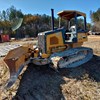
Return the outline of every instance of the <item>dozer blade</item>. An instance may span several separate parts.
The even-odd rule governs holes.
[[[29,63],[29,61],[27,61],[25,62],[26,57],[28,52],[28,48],[26,47],[21,47],[23,46],[16,48],[10,51],[9,52],[5,58],[4,59],[5,62],[9,68],[10,74],[10,78],[7,83],[6,86],[6,88],[9,88],[14,84],[20,73],[24,67],[25,65]]]
[[[93,54],[93,50],[91,48],[81,47],[77,47],[79,48],[74,48],[67,50],[66,50],[62,52],[52,54],[50,58],[54,66],[53,67],[57,69],[58,68],[72,68],[77,67],[87,62],[92,58]]]

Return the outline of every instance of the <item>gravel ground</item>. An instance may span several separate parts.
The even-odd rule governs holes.
[[[7,70],[8,70],[6,66],[3,62],[1,58],[0,61],[1,61],[0,70],[0,100],[12,100],[10,99],[17,100],[99,100],[100,98],[100,36],[89,36],[89,41],[83,44],[85,46],[93,48],[94,52],[94,55],[92,59],[88,62],[76,68],[64,69],[60,69],[59,72],[56,72],[48,67],[48,65],[42,66],[38,66],[31,64],[29,64],[27,69],[25,70],[24,74],[22,74],[13,86],[8,90],[3,89],[4,83],[5,85],[8,78],[9,78],[9,74]]]

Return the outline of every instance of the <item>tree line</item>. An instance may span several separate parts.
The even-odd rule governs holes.
[[[97,11],[90,11],[90,15],[92,23],[92,25],[91,30],[94,31],[99,31],[100,33],[100,8],[98,8]]]
[[[23,14],[21,10],[17,10],[14,6],[11,6],[11,7],[6,10],[7,11],[3,10],[1,13],[0,11],[0,33],[4,34],[8,34],[12,36],[13,37],[15,37],[16,33],[16,31],[12,32],[14,31],[11,31],[11,28],[13,24],[12,24],[15,20],[19,18],[23,18],[23,22],[21,26],[17,31],[20,35],[21,37],[25,37],[25,35],[29,35],[30,37],[35,36],[37,36],[37,33],[48,30],[50,30],[50,21],[51,17],[47,15],[43,14],[45,15],[33,14],[35,15],[29,14]]]
[[[32,37],[36,37],[39,32],[41,32],[46,31],[51,29],[51,18],[50,16],[45,14],[41,15],[37,14],[31,15],[33,14],[23,14],[23,13],[19,8],[19,10],[17,9],[13,6],[12,6],[6,10],[0,11],[0,33],[4,34],[8,34],[12,37],[15,37],[16,35],[16,34],[23,38],[23,37],[28,36]],[[99,29],[100,21],[100,10],[99,8],[96,12],[92,11],[90,13],[91,19],[93,24],[88,23],[87,26],[88,26],[88,30],[93,29],[91,30],[95,29],[97,30]],[[11,29],[11,28],[13,24],[12,24],[15,20],[13,19],[17,19],[19,18],[23,18],[23,22],[21,26],[18,30],[13,32]],[[59,24],[59,19],[58,18],[54,18],[55,24],[54,26],[57,27],[59,27],[58,24],[59,26],[58,22]],[[61,24],[62,26],[66,26],[67,22],[66,24],[66,21],[62,20]],[[79,19],[79,22],[82,27],[83,23],[82,25],[83,21],[82,19]]]

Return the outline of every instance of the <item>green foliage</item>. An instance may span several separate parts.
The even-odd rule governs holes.
[[[35,37],[37,36],[39,32],[43,32],[46,31],[51,30],[51,17],[45,14],[41,15],[37,14],[31,15],[33,14],[24,14],[20,11],[22,10],[18,10],[13,6],[11,6],[11,7],[4,11],[4,10],[0,12],[0,30],[3,30],[3,33],[10,34],[11,36],[15,36],[19,34],[19,36],[25,37],[25,35],[27,35],[31,37]],[[11,28],[13,24],[14,21],[15,23],[15,19],[19,19],[17,18],[23,18],[23,22],[21,26],[17,31],[17,32],[13,32],[12,33]],[[63,27],[64,25],[65,29],[68,25],[68,22],[62,19],[61,22],[61,27]],[[54,24],[54,25],[57,29],[59,26],[59,18],[54,18],[55,23]],[[78,19],[78,26],[83,27],[83,21],[82,19]],[[71,26],[74,25],[75,25],[75,21],[73,18],[71,21]],[[89,24],[88,26],[90,27]],[[17,33],[15,34],[13,33]]]
[[[9,17],[10,22],[12,19],[20,18],[23,18],[23,12],[22,14],[21,10],[17,10],[14,6],[11,6],[8,10],[7,8],[7,13]]]
[[[99,7],[97,11],[90,11],[90,15],[92,23],[93,23],[92,30],[93,31],[100,31],[100,9]]]
[[[93,23],[100,21],[100,7],[96,12],[94,11],[90,11],[90,16]]]
[[[92,25],[89,23],[87,23],[87,29],[88,31],[92,29]]]
[[[31,15],[33,14],[28,14],[24,15],[21,11],[22,10],[18,10],[13,6],[11,6],[11,7],[4,11],[4,10],[0,12],[0,30],[3,30],[3,33],[10,34],[11,36],[15,36],[17,34],[18,35],[18,34],[22,34],[22,35],[23,36],[27,35],[31,37],[36,37],[40,31],[41,32],[51,30],[51,17],[45,14],[41,15],[37,14]],[[16,33],[16,34],[15,33],[14,35],[12,34],[16,32],[12,32],[11,29],[12,26],[15,21],[15,19],[19,19],[17,18],[23,18],[23,22],[21,26]],[[60,27],[58,26],[59,24],[59,20],[58,18],[54,18],[55,24],[54,26],[56,27]],[[66,22],[64,21],[62,21],[61,24],[62,26],[66,26]],[[20,35],[18,36],[22,36]]]
[[[0,30],[2,30],[3,34],[8,34],[12,33],[11,30],[11,26],[14,21],[13,19],[19,18],[23,18],[23,12],[22,14],[21,10],[17,10],[14,6],[12,6],[6,10],[1,11],[0,14]]]

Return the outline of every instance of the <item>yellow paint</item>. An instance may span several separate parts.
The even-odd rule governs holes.
[[[78,42],[80,43],[74,43],[72,44],[72,48],[78,47],[82,47],[80,46],[84,43],[82,42]]]
[[[60,32],[57,33],[52,34],[48,35],[47,36],[46,41],[47,49],[47,53],[49,53],[50,55],[51,51],[50,48],[61,46],[65,45],[63,43],[62,33]],[[50,45],[50,38],[53,38],[51,37],[56,37],[58,40],[58,44],[56,44]]]
[[[87,41],[87,33],[78,33],[78,42],[83,42]]]
[[[46,40],[46,45],[47,53],[45,54],[40,55],[43,57],[41,58],[47,58],[54,52],[62,51],[65,50],[64,46],[68,47],[69,48],[82,47],[80,46],[84,43],[83,42],[87,41],[87,33],[78,33],[78,39],[77,37],[78,41],[77,43],[65,44],[64,45],[63,40],[62,33],[60,32],[56,33],[55,33],[47,35]],[[34,54],[36,58],[37,56],[38,58],[38,52],[40,51],[38,51]],[[53,39],[51,44],[50,42],[51,37],[52,38]],[[57,41],[56,43],[54,39],[57,39]]]
[[[47,58],[51,55],[49,54],[47,54],[43,53],[42,56],[42,58]]]
[[[35,50],[34,57],[38,57],[39,50]]]

